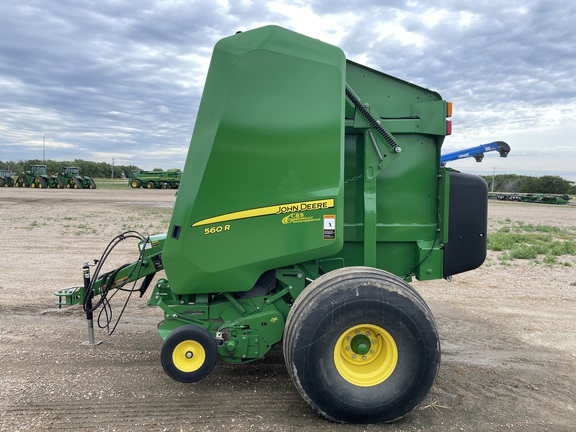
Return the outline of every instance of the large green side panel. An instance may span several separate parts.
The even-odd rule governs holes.
[[[422,279],[442,277],[442,256],[441,245],[447,234],[440,229],[444,226],[444,188],[443,172],[440,168],[440,149],[446,133],[446,103],[438,93],[355,63],[347,62],[347,82],[362,101],[368,104],[371,112],[392,135],[402,151],[387,155],[384,162],[385,166],[378,172],[374,180],[367,179],[364,173],[373,146],[365,137],[364,130],[357,125],[346,129],[345,198],[345,247],[338,256],[343,258],[344,265],[368,265],[387,270],[400,276],[406,276],[415,270],[418,278]],[[374,206],[376,223],[374,239],[365,234],[365,218],[368,212],[365,190],[371,188],[375,189]],[[376,243],[373,261],[365,256],[365,244]],[[355,114],[352,104],[346,106],[346,117],[351,120]]]
[[[171,290],[177,294],[245,291],[250,289],[262,273],[268,270],[337,253],[343,246],[344,94],[346,59],[338,48],[275,26],[269,26],[228,37],[219,42],[214,50],[163,254],[163,260]]]

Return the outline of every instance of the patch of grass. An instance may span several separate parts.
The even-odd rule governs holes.
[[[512,259],[534,260],[549,265],[557,264],[559,256],[576,256],[576,228],[572,227],[566,228],[544,225],[531,225],[520,222],[516,223],[506,220],[506,225],[488,235],[488,249],[503,253],[498,257],[502,263],[507,262]],[[565,261],[562,265],[571,264]]]
[[[85,224],[80,224],[76,226],[75,225],[76,230],[74,234],[77,236],[89,234],[96,234],[97,232],[95,229]]]
[[[431,399],[429,402],[424,404],[419,407],[419,410],[429,410],[435,414],[437,416],[439,416],[443,414],[442,409],[450,409],[450,407],[442,405],[440,405],[438,401],[435,399]]]
[[[119,179],[99,178],[95,178],[94,180],[98,188],[107,189],[130,189],[127,179]]]
[[[37,220],[32,220],[29,225],[25,227],[25,229],[30,230],[31,230],[41,225],[39,223]]]

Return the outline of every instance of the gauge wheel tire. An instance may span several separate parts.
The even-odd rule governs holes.
[[[156,187],[155,183],[152,181],[150,181],[146,183],[146,188],[149,189],[155,189]]]
[[[217,343],[214,337],[204,328],[194,325],[184,325],[171,332],[166,338],[161,347],[161,362],[165,371],[170,377],[179,382],[190,383],[198,381],[208,375],[212,370],[218,359],[218,354]]]
[[[133,180],[130,182],[130,186],[133,188],[139,188],[143,185],[142,184],[140,180]]]
[[[330,420],[347,423],[374,423],[395,421],[410,413],[425,399],[436,378],[440,363],[440,344],[434,319],[429,308],[412,287],[400,278],[381,270],[365,267],[348,267],[325,274],[309,285],[298,297],[292,307],[286,323],[283,345],[285,360],[289,375],[298,391],[313,409]]]

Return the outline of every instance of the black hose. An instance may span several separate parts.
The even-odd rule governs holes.
[[[127,277],[129,279],[133,278],[134,270],[138,272],[135,277],[131,289],[123,289],[123,285],[116,287],[112,286],[119,272],[132,264],[125,264],[115,269],[100,276],[102,268],[112,252],[118,244],[127,239],[136,239],[143,243],[147,242],[150,238],[135,231],[130,230],[120,234],[115,237],[109,242],[96,266],[92,279],[85,295],[83,307],[86,312],[92,312],[100,308],[102,308],[98,316],[97,322],[99,327],[108,329],[108,334],[111,335],[116,328],[131,296],[133,292],[138,291],[136,287],[136,283],[139,278],[141,266],[136,265]],[[118,291],[127,291],[129,294],[115,323],[110,331],[110,326],[113,317],[112,313],[111,300]],[[89,306],[90,301],[94,295],[94,285],[96,280],[100,280],[100,297],[95,305]],[[137,262],[141,263],[145,248],[142,246]],[[104,324],[102,324],[103,315],[105,317]]]

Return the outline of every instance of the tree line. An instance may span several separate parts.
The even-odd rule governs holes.
[[[117,178],[128,177],[131,172],[142,170],[137,165],[114,165],[104,162],[93,162],[76,159],[72,161],[56,161],[50,160],[42,161],[38,159],[32,159],[15,162],[11,161],[7,162],[0,161],[0,170],[8,170],[16,175],[30,169],[30,165],[46,165],[48,173],[55,174],[64,170],[64,167],[78,167],[81,175],[97,178]],[[154,171],[164,171],[160,168],[154,168]],[[181,171],[178,169],[173,169],[170,171]]]
[[[488,184],[489,190],[501,192],[522,193],[571,194],[576,196],[576,182],[572,182],[559,176],[543,176],[539,177],[511,174],[500,174],[495,176],[488,175],[482,176]],[[97,178],[118,178],[127,177],[133,171],[142,170],[137,165],[112,165],[106,162],[93,162],[76,159],[72,161],[58,161],[48,160],[44,162],[38,159],[32,159],[18,162],[0,162],[0,170],[9,170],[17,174],[29,169],[30,165],[46,165],[48,172],[53,174],[63,171],[64,167],[69,166],[79,167],[81,175]],[[153,171],[164,171],[160,168],[154,168]],[[170,169],[167,171],[180,171],[180,169]]]
[[[495,176],[488,175],[482,176],[488,184],[489,190],[497,192],[526,193],[563,194],[576,195],[576,183],[565,179],[559,176],[551,176],[547,175],[538,177],[512,174],[500,174]]]

